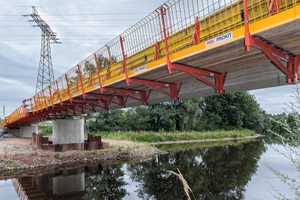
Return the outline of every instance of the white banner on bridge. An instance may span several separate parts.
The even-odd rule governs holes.
[[[146,68],[147,70],[146,65],[144,65],[138,68],[134,69],[134,73],[137,74],[135,73],[139,73],[146,70]]]
[[[213,46],[217,44],[219,44],[223,42],[227,41],[234,38],[233,37],[232,30],[231,32],[224,34],[215,38],[209,40],[205,42],[206,48]]]

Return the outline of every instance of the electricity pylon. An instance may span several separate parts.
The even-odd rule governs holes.
[[[54,76],[52,62],[51,54],[50,41],[52,41],[52,43],[61,43],[58,40],[56,33],[52,31],[50,27],[39,15],[35,7],[33,6],[32,5],[33,13],[28,15],[24,15],[22,16],[28,17],[28,16],[32,17],[33,20],[29,20],[28,22],[34,22],[38,25],[34,25],[31,27],[40,27],[42,31],[41,48],[40,59],[38,73],[36,85],[36,89],[35,93],[37,93],[42,90],[49,85],[54,81]]]

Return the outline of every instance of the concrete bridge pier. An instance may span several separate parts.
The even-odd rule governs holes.
[[[64,119],[57,119],[52,121],[53,126],[52,137],[53,143],[54,145],[59,144],[63,145],[64,144],[78,144],[83,150],[84,144],[84,120],[82,119],[66,118]]]
[[[16,136],[14,137],[26,138],[30,138],[32,137],[32,133],[35,132],[37,135],[38,133],[38,126],[30,125],[24,125],[22,126],[14,128],[2,129],[1,128],[1,132],[6,132],[10,134]]]

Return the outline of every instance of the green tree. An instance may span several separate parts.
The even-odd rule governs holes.
[[[112,66],[111,65],[116,63],[117,61],[116,57],[114,56],[111,57],[111,61],[110,58],[105,57],[102,55],[98,55],[97,60],[99,68],[100,69],[104,69],[108,66]]]
[[[262,122],[262,117],[259,108],[259,104],[255,101],[255,97],[246,92],[239,92],[235,93],[205,97],[199,104],[201,110],[200,123],[197,130],[224,130],[239,129],[246,128],[254,130],[261,130]]]

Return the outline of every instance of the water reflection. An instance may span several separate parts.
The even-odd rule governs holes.
[[[214,146],[221,144],[212,143],[208,143],[206,147],[201,144],[190,144],[176,147],[168,146],[170,153],[166,155],[160,155],[134,163],[106,165],[97,164],[93,166],[89,166],[65,169],[57,169],[41,176],[31,177],[22,177],[18,179],[12,179],[15,190],[18,194],[20,199],[33,199],[37,198],[42,199],[102,199],[110,200],[127,199],[187,199],[182,187],[182,183],[173,175],[167,172],[170,170],[175,171],[180,170],[186,179],[194,193],[197,199],[245,199],[244,195],[246,190],[246,185],[250,182],[258,167],[258,162],[255,158],[260,159],[262,153],[266,151],[264,143],[260,141],[241,144],[235,143],[222,144],[224,146]],[[127,188],[137,186],[134,191]]]
[[[101,175],[106,168],[106,166],[98,165],[93,166],[88,166],[75,168],[57,169],[43,175],[34,177],[26,176],[16,179],[11,179],[16,192],[21,200],[26,199],[86,199],[90,199],[89,194],[86,190],[86,181],[85,174],[94,174],[96,177],[99,173]]]
[[[117,200],[121,199],[127,195],[129,195],[129,194],[124,187],[124,186],[129,184],[125,182],[124,177],[124,172],[125,171],[121,170],[122,165],[113,165],[107,167],[105,173],[102,174],[88,173],[85,174],[85,188],[88,195],[89,199],[102,200]]]
[[[140,183],[138,186],[138,197],[145,199],[151,198],[158,199],[182,199],[186,198],[180,181],[173,175],[169,175],[168,170],[176,171],[178,167],[193,190],[197,199],[244,199],[243,193],[247,184],[251,179],[252,175],[256,172],[258,166],[255,158],[259,159],[261,155],[266,149],[262,142],[254,142],[256,143],[242,144],[231,146],[228,145],[224,146],[194,149],[182,151],[172,151],[169,155],[159,156],[154,159],[145,160],[138,163],[129,165],[128,169],[131,173],[131,178]]]

